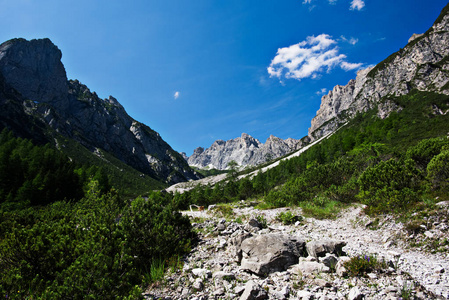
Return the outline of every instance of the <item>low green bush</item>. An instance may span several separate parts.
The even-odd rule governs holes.
[[[290,211],[285,211],[287,212],[280,212],[280,213],[276,215],[276,220],[280,221],[281,222],[285,225],[290,225],[295,223],[298,221],[302,221],[302,216],[298,216],[294,214]]]

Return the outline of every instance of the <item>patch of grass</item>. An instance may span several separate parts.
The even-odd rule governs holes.
[[[228,204],[222,204],[216,206],[215,210],[218,216],[222,217],[226,219],[230,219],[234,217],[234,215],[233,208]]]
[[[319,196],[314,199],[314,201],[310,201],[300,202],[299,205],[303,210],[303,214],[307,217],[313,217],[319,219],[331,219],[336,218],[337,214],[342,210],[343,204],[340,202],[329,199],[321,196]]]

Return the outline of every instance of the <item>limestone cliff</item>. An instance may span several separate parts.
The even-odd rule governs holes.
[[[221,170],[227,169],[229,162],[234,161],[240,166],[254,166],[282,156],[300,148],[302,141],[296,140],[291,138],[284,140],[271,135],[264,144],[244,132],[242,136],[228,141],[218,140],[213,143],[210,148],[206,149],[199,147],[195,149],[193,154],[188,159],[189,165],[200,168],[213,168]]]
[[[376,107],[378,108],[380,117],[386,117],[392,110],[401,110],[389,101],[388,97],[404,95],[415,89],[422,91],[431,91],[449,95],[449,5],[447,5],[433,25],[425,34],[413,34],[406,46],[374,67],[359,71],[355,80],[350,80],[346,86],[336,86],[326,95],[322,97],[320,108],[312,121],[309,130],[309,137],[314,140],[334,131],[357,113]]]
[[[107,99],[101,99],[84,85],[76,80],[67,80],[65,69],[61,61],[61,51],[48,39],[27,41],[23,39],[14,39],[0,45],[0,103],[4,109],[10,113],[0,113],[0,124],[15,131],[23,131],[20,135],[28,137],[46,137],[49,142],[55,134],[60,134],[78,142],[93,152],[98,148],[106,151],[133,168],[160,180],[172,183],[198,178],[179,153],[175,152],[155,131],[131,118],[117,100],[111,96]]]

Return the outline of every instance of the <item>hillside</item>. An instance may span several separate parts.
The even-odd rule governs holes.
[[[147,126],[131,118],[117,100],[111,96],[107,99],[101,99],[77,80],[68,80],[61,60],[62,52],[48,39],[27,41],[23,39],[14,39],[0,45],[0,103],[2,107],[1,128],[9,128],[19,136],[32,139],[39,144],[50,142],[73,157],[74,152],[67,148],[72,143],[63,143],[64,138],[75,141],[95,155],[103,151],[136,170],[164,183],[174,183],[198,178],[181,156],[175,151],[154,131]],[[116,168],[123,169],[122,165]]]
[[[393,54],[375,66],[358,72],[356,79],[350,80],[346,86],[336,86],[326,95],[322,97],[321,105],[316,115],[312,120],[309,130],[309,137],[313,140],[331,132],[354,117],[358,113],[377,108],[379,112],[379,117],[384,118],[394,111],[401,111],[401,107],[396,105],[392,99],[407,94],[415,90],[433,92],[449,95],[449,62],[448,58],[449,52],[448,44],[449,40],[449,17],[446,6],[431,28],[421,35],[413,35],[406,46]]]

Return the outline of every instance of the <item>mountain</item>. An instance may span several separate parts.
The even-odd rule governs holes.
[[[0,45],[0,129],[9,128],[19,136],[29,138],[40,144],[50,142],[64,151],[68,144],[61,145],[59,139],[63,137],[75,141],[90,151],[92,155],[103,156],[103,151],[131,167],[160,181],[171,183],[198,179],[198,175],[189,167],[181,155],[172,149],[157,133],[147,126],[131,118],[117,100],[111,96],[107,99],[101,99],[77,80],[68,80],[61,59],[63,53],[48,39],[32,40],[14,39]]]
[[[220,170],[224,170],[228,168],[229,162],[234,161],[240,166],[254,166],[285,155],[293,151],[299,149],[305,141],[297,140],[291,138],[284,140],[271,135],[264,144],[258,140],[247,134],[243,133],[240,137],[226,141],[220,140],[215,141],[209,148],[205,149],[201,147],[196,148],[193,154],[187,159],[190,166],[201,168],[214,168]]]
[[[391,100],[395,97],[408,94],[412,91],[428,91],[448,95],[449,89],[449,6],[446,6],[431,28],[425,34],[414,34],[406,46],[375,66],[359,71],[355,80],[350,80],[346,86],[337,85],[326,95],[322,97],[320,109],[312,120],[308,135],[313,141],[335,130],[358,113],[377,107],[379,117],[385,118],[393,111],[399,111],[403,109]]]

